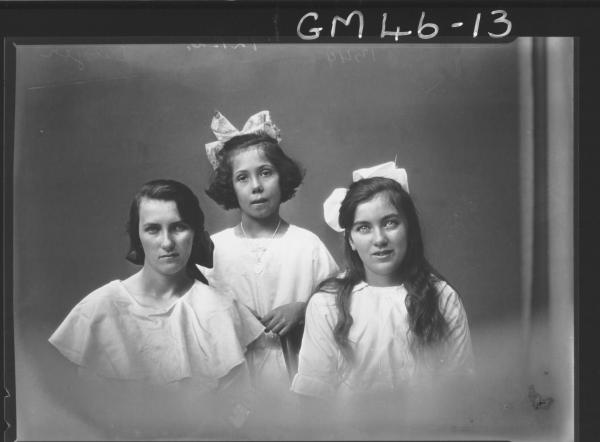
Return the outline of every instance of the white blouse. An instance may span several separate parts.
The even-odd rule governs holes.
[[[350,366],[344,358],[333,336],[333,330],[337,322],[338,314],[335,302],[335,294],[323,292],[316,293],[309,302],[306,313],[305,330],[299,357],[299,368],[292,384],[292,391],[304,395],[324,397],[337,395],[345,396],[368,392],[389,391],[409,384],[414,381],[420,369],[409,349],[408,330],[408,314],[405,303],[407,292],[404,286],[374,287],[362,282],[353,288],[350,308],[353,321],[348,337],[355,356],[354,366]],[[440,310],[449,325],[449,336],[443,352],[444,358],[442,365],[447,372],[460,371],[471,371],[473,367],[473,358],[467,317],[458,295],[446,282],[440,282],[438,288],[440,292]]]
[[[250,311],[238,308],[233,300],[222,296],[206,285],[196,281],[188,291],[167,308],[160,309],[141,305],[126,289],[121,281],[115,280],[101,287],[88,295],[75,306],[48,340],[70,361],[103,378],[142,381],[158,385],[174,384],[189,377],[200,391],[211,391],[217,388],[219,379],[226,375],[235,367],[244,363],[246,347],[262,333],[262,328],[256,326]]]
[[[259,316],[263,316],[278,306],[294,302],[306,302],[321,281],[338,272],[337,265],[326,247],[316,235],[305,229],[290,224],[288,229],[281,237],[252,239],[238,236],[232,227],[211,236],[215,246],[213,258],[215,266],[211,269],[198,266],[210,283],[218,292],[227,294],[254,311]],[[257,389],[279,391],[289,389],[289,381],[286,367],[278,336],[272,333],[264,334],[248,351],[248,360]]]

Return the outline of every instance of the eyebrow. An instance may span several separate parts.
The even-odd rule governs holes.
[[[385,221],[392,218],[402,218],[402,216],[398,213],[389,213],[391,214],[384,215],[381,219],[381,221]],[[371,224],[371,221],[363,220],[354,220],[353,226],[359,224]]]

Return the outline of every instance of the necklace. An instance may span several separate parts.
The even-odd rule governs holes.
[[[240,219],[240,225],[242,233],[245,239],[252,239],[254,243],[250,248],[252,253],[255,255],[256,261],[254,266],[254,270],[256,274],[260,274],[264,269],[264,263],[263,259],[265,256],[273,239],[274,239],[280,227],[281,223],[281,219],[280,217],[275,230],[271,238],[269,238],[267,244],[267,238],[250,238],[246,233],[242,222]]]

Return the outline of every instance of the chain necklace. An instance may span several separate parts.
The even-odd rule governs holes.
[[[266,238],[250,238],[246,233],[242,222],[240,219],[240,225],[242,233],[245,239],[262,240],[260,244],[254,244],[251,248],[252,253],[255,255],[257,261],[254,266],[255,273],[260,274],[264,269],[264,263],[263,259],[265,256],[272,241],[275,237],[280,227],[281,223],[281,219],[280,217],[275,230],[272,236],[269,240],[268,245],[266,245]]]

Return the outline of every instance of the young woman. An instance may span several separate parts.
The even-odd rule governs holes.
[[[336,189],[325,205],[325,219],[337,230],[343,230],[348,269],[342,276],[324,281],[307,306],[305,330],[299,357],[299,369],[291,387],[294,392],[313,397],[353,397],[357,395],[392,391],[403,388],[420,380],[428,383],[442,373],[465,373],[471,371],[473,362],[467,317],[458,294],[426,261],[416,209],[408,192],[405,170],[396,168],[393,162],[357,171],[349,190]]]
[[[170,408],[167,404],[184,403],[198,407],[203,394],[226,390],[243,396],[248,388],[248,377],[244,354],[247,346],[262,333],[262,328],[253,328],[254,317],[246,310],[237,308],[235,302],[216,293],[197,270],[196,263],[211,267],[213,245],[204,227],[204,217],[197,198],[187,186],[174,180],[154,180],[143,185],[132,202],[127,226],[131,247],[126,259],[142,266],[141,270],[124,280],[115,280],[93,291],[74,307],[48,341],[76,366],[80,374],[88,381],[96,381],[118,393],[129,394],[128,400],[140,399],[140,414],[157,412],[167,425]],[[187,424],[193,424],[199,417],[190,415]],[[183,401],[180,393],[169,397],[169,392],[182,393],[189,401]],[[105,404],[118,409],[120,404]],[[159,402],[164,408],[152,408]]]
[[[279,129],[272,123],[268,111],[263,111],[251,117],[240,134],[219,112],[215,115],[211,127],[220,141],[207,144],[207,153],[215,169],[207,194],[225,209],[239,208],[241,217],[238,224],[213,235],[212,239],[215,245],[214,266],[212,270],[202,269],[212,284],[220,291],[229,294],[253,311],[264,326],[264,332],[260,339],[253,343],[247,354],[254,385],[262,392],[272,392],[279,396],[290,389],[288,368],[295,373],[294,367],[286,367],[286,359],[282,350],[282,340],[303,321],[307,300],[319,283],[337,271],[337,266],[323,243],[313,233],[289,223],[280,217],[280,205],[292,198],[303,177],[300,167],[284,153],[279,144]],[[288,365],[293,365],[293,361],[288,360]]]

